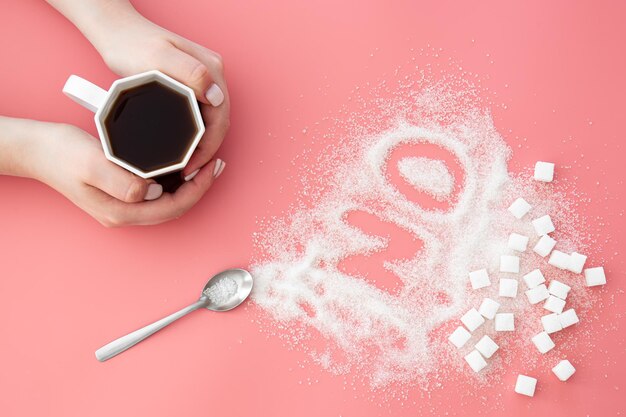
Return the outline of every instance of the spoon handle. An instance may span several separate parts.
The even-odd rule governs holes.
[[[208,301],[207,297],[202,297],[199,301],[172,314],[160,320],[148,325],[129,334],[121,337],[98,349],[95,353],[96,358],[102,362],[107,360],[128,349],[178,319],[206,305]]]

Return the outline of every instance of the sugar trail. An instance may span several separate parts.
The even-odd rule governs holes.
[[[529,338],[540,330],[539,317],[545,313],[540,307],[528,305],[521,276],[539,266],[549,279],[558,279],[572,287],[567,306],[583,313],[593,302],[578,276],[553,268],[531,250],[538,239],[529,220],[549,213],[557,227],[557,250],[584,252],[586,248],[579,221],[565,195],[555,184],[538,184],[525,175],[511,175],[506,168],[512,151],[495,128],[490,112],[479,103],[471,86],[427,82],[380,106],[379,118],[392,121],[386,125],[361,127],[353,136],[334,140],[332,154],[321,166],[332,167],[332,174],[327,174],[317,192],[282,218],[270,220],[254,240],[259,253],[251,271],[256,281],[252,296],[255,303],[264,308],[295,346],[307,349],[318,364],[335,373],[358,372],[374,387],[384,387],[392,383],[412,383],[427,388],[433,375],[445,373],[451,367],[467,372],[463,357],[483,334],[490,334],[502,349],[483,374],[494,374],[515,355],[533,366],[543,360],[533,349]],[[393,223],[424,243],[414,257],[388,262],[384,266],[403,282],[399,291],[390,292],[373,285],[364,277],[346,275],[337,265],[344,259],[355,254],[365,255],[385,250],[390,239],[365,233],[346,220],[348,212],[365,211],[386,222]],[[499,300],[502,312],[516,313],[516,333],[509,335],[495,334],[492,322],[476,332],[465,348],[458,351],[447,342],[447,335],[461,323],[457,319],[472,306],[478,308],[484,296]],[[397,166],[389,166],[393,150],[406,146],[433,145],[446,151],[462,170],[462,176],[452,176],[444,161],[413,155],[399,160]],[[511,231],[530,236],[529,250],[521,256],[521,274],[498,273],[499,255],[512,254],[505,245]],[[398,172],[402,179],[435,200],[448,201],[447,207],[427,208],[407,197],[392,183],[390,172]],[[518,278],[520,291],[516,299],[497,298],[498,277]],[[487,267],[493,284],[484,290],[471,291],[467,272]],[[516,220],[506,209],[520,195],[534,206],[523,220]],[[565,335],[557,334],[559,349],[571,346]],[[307,345],[311,333],[325,342]]]
[[[454,179],[448,170],[444,161],[425,158],[406,157],[398,162],[398,169],[402,177],[415,188],[423,190],[436,198],[441,199],[449,196],[453,192]]]

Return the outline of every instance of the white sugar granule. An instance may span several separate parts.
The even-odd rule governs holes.
[[[430,159],[422,157],[407,157],[402,159],[398,163],[398,169],[402,177],[413,186],[418,189],[430,194],[436,198],[441,199],[447,197],[452,193],[454,184],[454,178],[450,173],[444,161]]]
[[[208,297],[210,301],[214,304],[218,305],[226,303],[232,296],[236,294],[238,287],[236,282],[231,278],[227,276],[222,276],[219,280],[204,291],[203,294]]]
[[[483,378],[503,368],[515,353],[528,365],[543,361],[522,343],[536,333],[543,313],[529,304],[523,296],[512,299],[498,298],[496,285],[475,293],[469,286],[467,273],[482,268],[497,274],[500,256],[507,253],[507,238],[513,231],[531,237],[529,247],[538,241],[528,217],[549,212],[557,228],[558,247],[563,251],[584,250],[577,220],[564,194],[556,188],[537,187],[529,175],[511,175],[506,168],[511,151],[495,128],[490,114],[478,105],[470,88],[454,90],[442,84],[432,84],[402,96],[397,103],[386,104],[379,110],[385,120],[395,121],[378,129],[365,124],[348,138],[333,138],[332,155],[317,166],[333,166],[333,173],[318,184],[319,192],[306,188],[305,197],[288,215],[265,223],[265,228],[254,237],[259,253],[252,269],[255,285],[251,298],[275,320],[280,335],[300,348],[307,349],[321,366],[335,373],[359,372],[375,387],[383,387],[396,382],[418,383],[425,388],[434,380],[442,380],[447,368],[468,369],[462,358],[483,335],[488,334],[501,346],[500,352],[491,359],[490,367],[474,378]],[[375,286],[363,277],[346,275],[337,265],[347,257],[385,251],[390,238],[367,234],[347,221],[347,214],[353,211],[362,211],[401,228],[423,242],[423,246],[413,258],[385,262],[385,268],[397,276],[402,284],[397,291],[389,292]],[[436,146],[450,154],[463,171],[460,184],[454,184],[454,178],[441,160],[429,160],[420,156],[401,159],[396,169],[408,183],[435,197],[446,196],[448,204],[444,209],[423,207],[403,194],[392,182],[388,174],[391,151],[406,145]],[[464,348],[458,350],[447,342],[447,336],[460,324],[459,317],[470,308],[478,308],[484,296],[499,300],[502,310],[528,319],[517,321],[515,335],[495,335],[492,320],[476,331]],[[584,310],[591,302],[579,280],[573,281],[565,271],[551,270],[550,277],[571,285],[573,306]],[[534,269],[547,267],[546,260],[529,251],[521,256],[519,277]],[[520,195],[534,207],[525,220],[515,219],[506,209]],[[307,344],[312,334],[324,341]],[[459,192],[450,196],[455,185]],[[316,171],[310,177],[321,177]]]

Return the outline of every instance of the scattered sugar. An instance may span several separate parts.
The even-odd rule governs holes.
[[[448,197],[453,192],[454,178],[450,173],[444,161],[420,157],[407,157],[402,159],[398,163],[398,169],[401,176],[414,187],[422,190],[430,194],[436,198],[441,199]]]
[[[214,304],[219,305],[226,303],[232,296],[236,294],[238,288],[237,284],[233,278],[226,276],[224,276],[220,278],[219,277],[217,282],[212,284],[210,287],[204,290],[203,294],[208,297],[210,301]]]
[[[501,351],[481,374],[496,376],[514,357],[531,366],[543,360],[534,349],[527,349],[528,342],[537,331],[544,308],[530,305],[525,297],[499,298],[497,285],[472,291],[467,278],[469,272],[484,268],[496,275],[511,232],[529,236],[531,248],[540,240],[530,220],[548,214],[557,227],[555,234],[563,251],[586,250],[579,220],[558,184],[538,184],[529,172],[513,175],[506,170],[511,151],[494,126],[490,113],[480,105],[471,87],[442,83],[426,83],[413,91],[404,90],[395,102],[380,103],[375,117],[355,116],[355,131],[345,137],[328,136],[329,150],[315,166],[322,167],[306,174],[301,200],[283,218],[269,219],[255,236],[257,254],[252,269],[256,284],[251,298],[273,318],[277,334],[297,347],[307,350],[319,365],[335,373],[360,373],[373,387],[380,388],[395,383],[409,383],[427,389],[433,380],[444,380],[451,366],[480,378],[462,360],[486,333],[496,338]],[[343,259],[356,255],[367,256],[388,249],[390,238],[369,234],[348,222],[348,213],[362,211],[403,229],[424,244],[414,256],[384,262],[384,268],[399,278],[398,288],[389,289],[374,285],[375,277],[349,275],[339,266]],[[495,332],[491,320],[471,334],[473,341],[458,349],[446,339],[459,325],[458,319],[471,308],[478,308],[485,297],[498,299],[504,311],[516,313],[515,332]],[[582,280],[572,280],[570,272],[558,270],[532,251],[520,254],[520,277],[537,268],[551,268],[549,276],[573,287],[567,301],[581,311],[588,311],[594,298],[586,295]],[[449,161],[419,156],[419,146],[431,146],[447,153],[463,173],[452,175]],[[418,191],[446,204],[434,205],[407,196],[394,179],[395,173]],[[520,196],[532,206],[528,216],[518,220],[507,209]],[[411,155],[398,160],[391,157],[396,150],[409,147]],[[372,120],[394,120],[376,125]],[[566,340],[559,342],[559,347],[568,347]]]

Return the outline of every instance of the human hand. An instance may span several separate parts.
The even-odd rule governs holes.
[[[221,172],[220,167],[223,163],[219,160],[212,161],[201,168],[196,176],[182,185],[175,194],[162,193],[162,186],[151,180],[143,179],[107,160],[104,155],[99,141],[81,129],[68,125],[38,122],[29,120],[11,119],[12,129],[25,136],[27,131],[28,140],[20,140],[20,151],[16,153],[20,159],[19,164],[24,168],[13,174],[32,177],[45,183],[58,191],[105,226],[109,227],[157,224],[180,217],[198,201]]]
[[[206,126],[205,133],[182,175],[187,179],[195,175],[196,171],[210,161],[220,146],[229,128],[230,101],[224,75],[222,59],[217,53],[168,31],[147,20],[132,8],[127,1],[113,1],[100,12],[101,23],[92,27],[85,33],[101,54],[106,63],[113,71],[122,76],[126,76],[150,70],[157,69],[192,88],[196,94]]]
[[[46,0],[76,25],[99,52],[108,66],[119,75],[127,76],[150,70],[156,69],[176,79],[194,90],[199,101],[206,128],[204,135],[182,174],[187,179],[193,177],[198,169],[210,161],[221,144],[229,128],[230,102],[224,75],[222,58],[216,53],[154,24],[136,11],[128,0]]]

